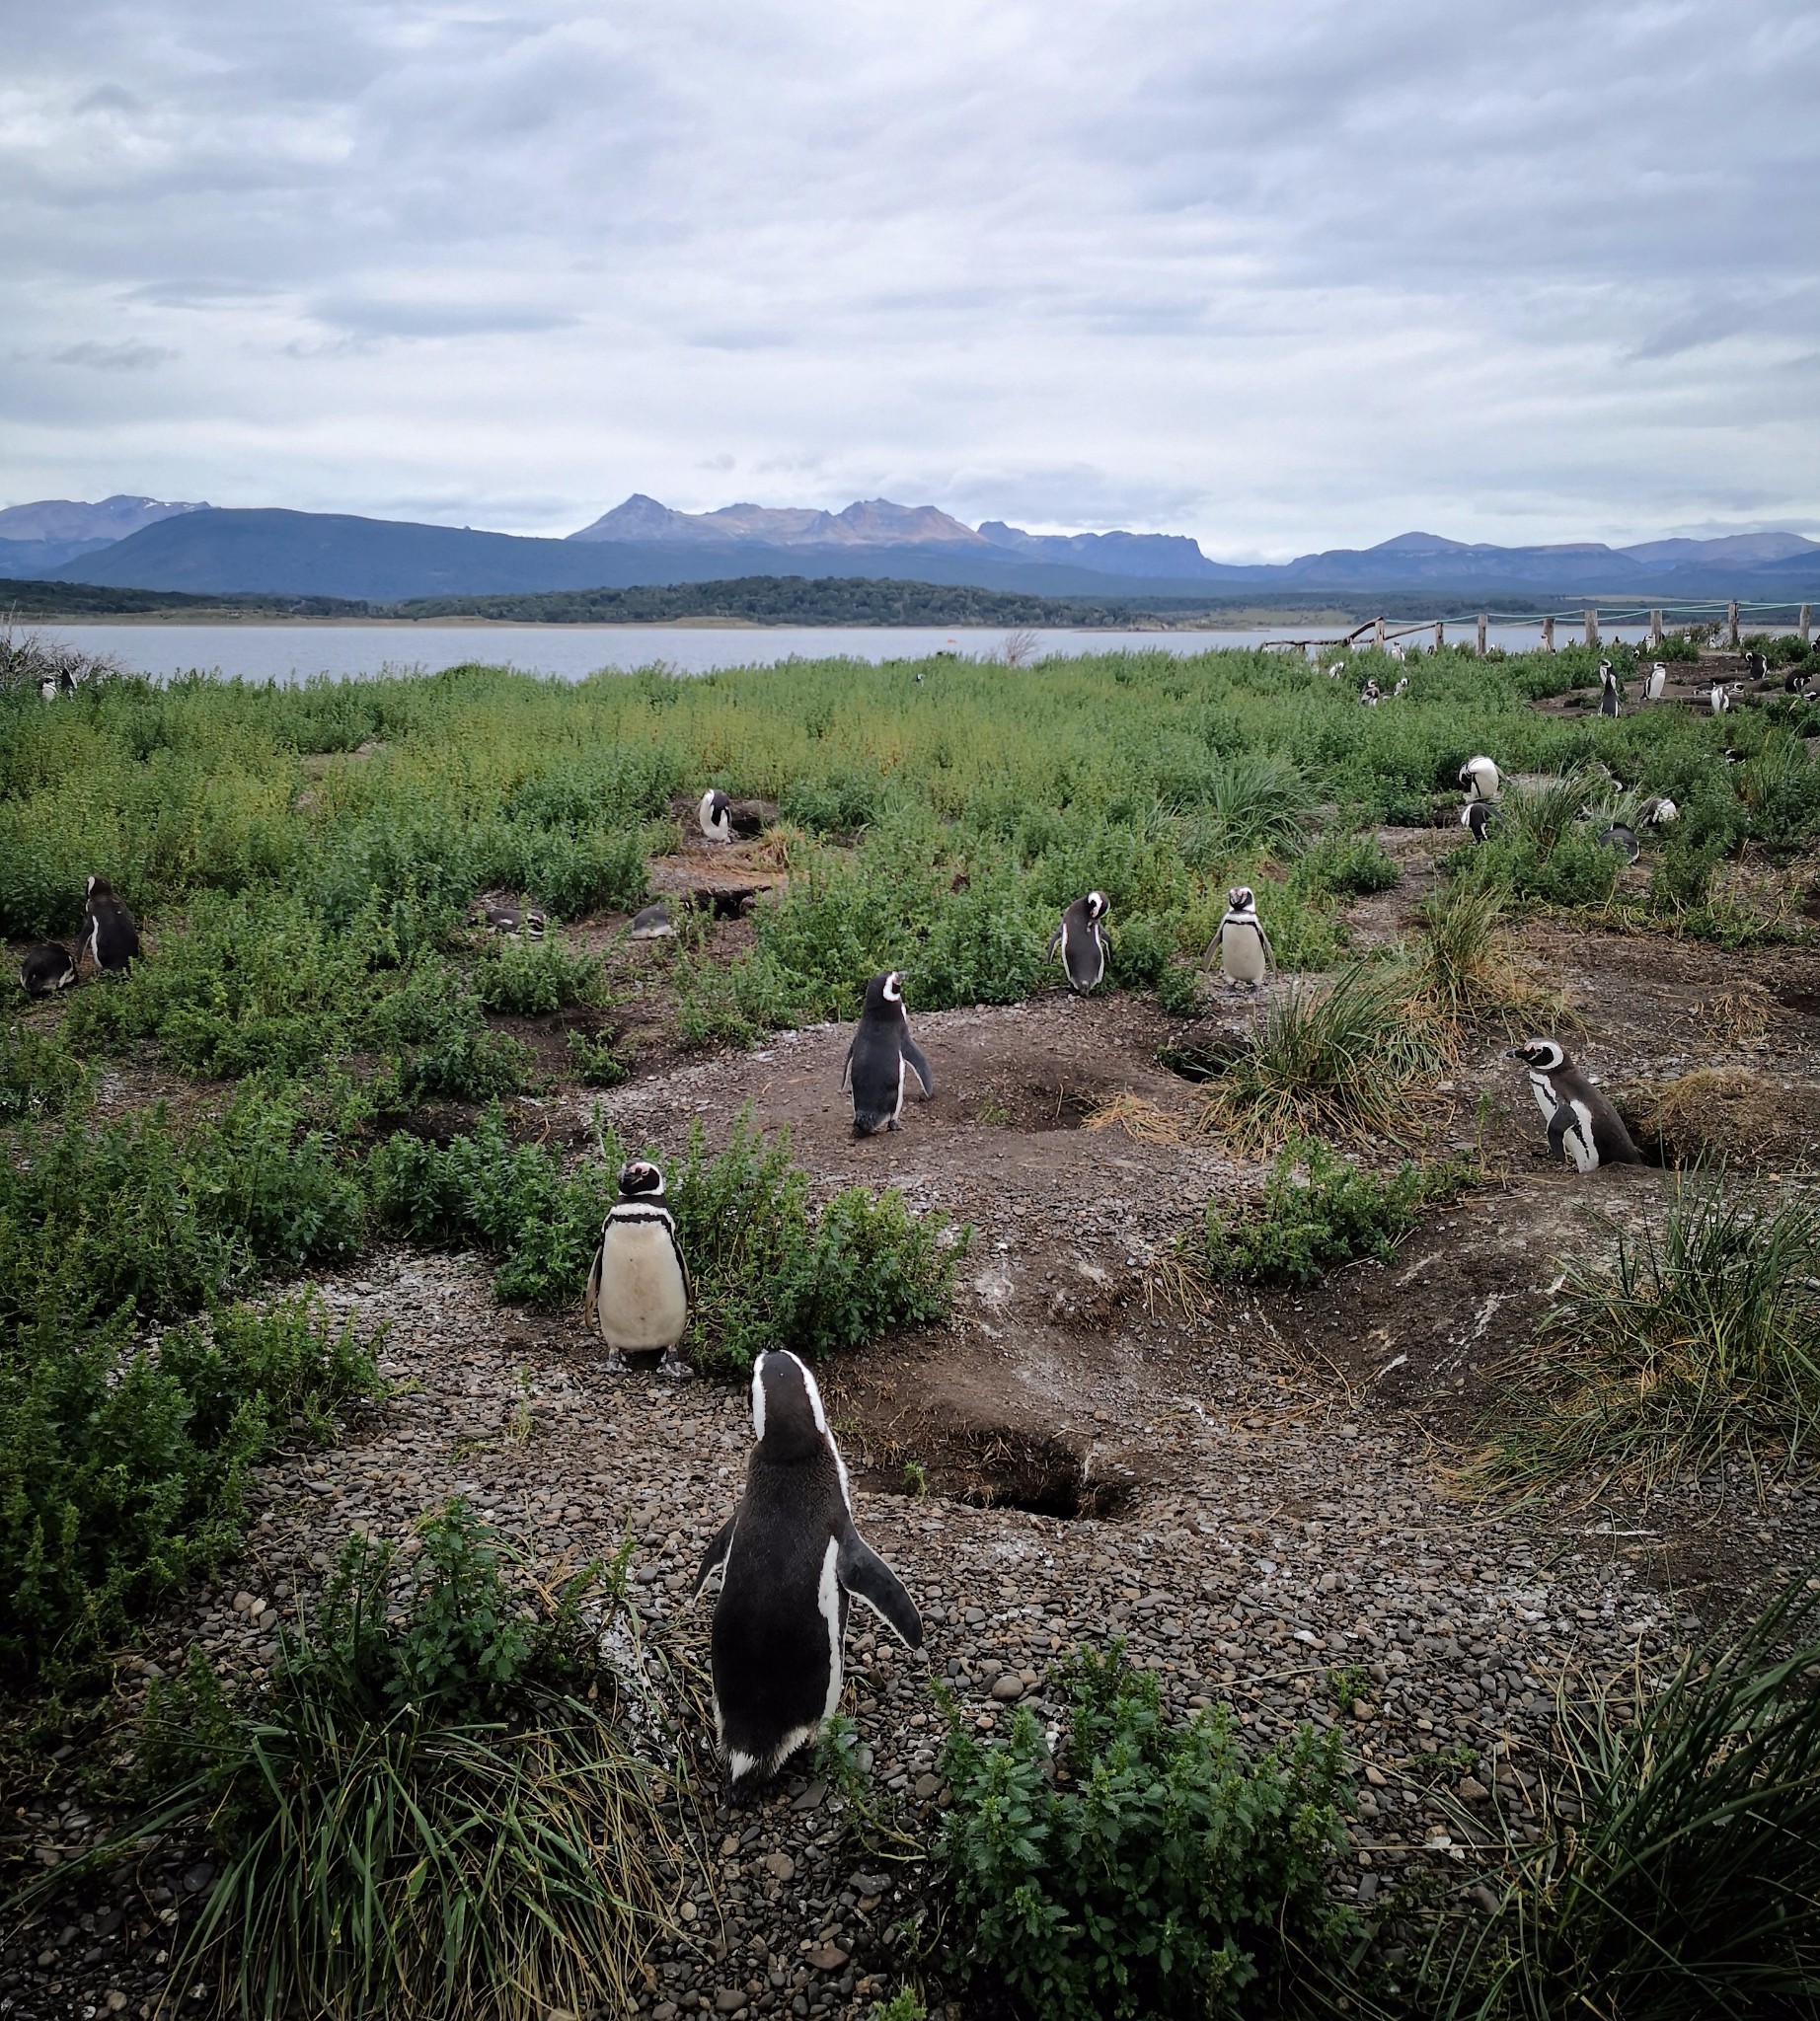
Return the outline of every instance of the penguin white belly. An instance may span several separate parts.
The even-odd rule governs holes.
[[[620,1223],[610,1220],[603,1238],[597,1312],[598,1329],[609,1348],[631,1353],[662,1351],[676,1345],[686,1328],[689,1314],[687,1292],[671,1235],[663,1225],[654,1221]]]
[[[1222,966],[1226,975],[1235,982],[1253,984],[1260,982],[1266,972],[1262,938],[1255,928],[1243,924],[1223,923],[1221,930]]]

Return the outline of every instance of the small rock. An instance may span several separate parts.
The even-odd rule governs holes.
[[[926,1772],[918,1777],[914,1786],[914,1794],[919,1801],[926,1801],[935,1796],[941,1785],[940,1778],[932,1772]]]
[[[206,1889],[214,1877],[215,1870],[210,1862],[199,1861],[188,1869],[183,1876],[183,1886],[188,1893],[196,1894]]]
[[[852,1884],[859,1894],[869,1896],[883,1896],[891,1885],[888,1874],[856,1872],[852,1878]]]
[[[715,1997],[715,2008],[718,2013],[730,2014],[738,2011],[746,2005],[748,1998],[741,1987],[723,1987],[717,1990]]]
[[[127,2004],[127,1995],[119,1989],[113,1989],[107,1994],[106,2005],[110,2013],[120,2013]]]
[[[793,1811],[801,1813],[813,1810],[819,1806],[825,1797],[827,1786],[825,1780],[817,1778],[798,1794],[792,1804]]]
[[[1005,1672],[992,1684],[990,1694],[994,1700],[1008,1703],[1022,1698],[1024,1687],[1021,1679],[1015,1673]]]
[[[1375,1787],[1383,1787],[1387,1785],[1387,1778],[1373,1763],[1366,1763],[1365,1768],[1365,1775],[1368,1782]]]
[[[835,1972],[846,1964],[850,1954],[832,1943],[826,1943],[806,1953],[806,1962],[813,1971],[824,1973]]]
[[[780,1882],[789,1882],[796,1874],[796,1862],[790,1854],[780,1849],[765,1855],[762,1863],[766,1870]]]
[[[1472,1775],[1468,1774],[1461,1779],[1457,1786],[1458,1793],[1462,1799],[1471,1802],[1483,1801],[1489,1794],[1488,1788]]]

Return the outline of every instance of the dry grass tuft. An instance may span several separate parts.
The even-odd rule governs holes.
[[[1747,978],[1741,978],[1714,998],[1703,1025],[1707,1034],[1732,1047],[1751,1045],[1763,1036],[1777,1003],[1774,995],[1761,984]]]
[[[1421,936],[1406,965],[1410,1010],[1441,1027],[1455,1046],[1470,1028],[1493,1027],[1514,1038],[1532,1029],[1553,1029],[1565,1020],[1568,999],[1563,988],[1543,983],[1533,962],[1503,926],[1503,894],[1495,887],[1471,888],[1457,883],[1435,894],[1421,911]]]
[[[1084,1128],[1098,1130],[1117,1127],[1138,1142],[1156,1145],[1179,1143],[1184,1133],[1181,1116],[1151,1100],[1126,1091],[1094,1108],[1084,1119]]]
[[[1658,1150],[1666,1162],[1676,1164],[1725,1161],[1733,1165],[1755,1167],[1775,1162],[1789,1144],[1790,1092],[1777,1084],[1742,1067],[1700,1069],[1658,1087],[1640,1091],[1627,1104],[1636,1140]]]

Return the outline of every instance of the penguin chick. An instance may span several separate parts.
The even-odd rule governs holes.
[[[661,1353],[665,1374],[688,1374],[674,1353],[688,1326],[692,1304],[692,1284],[665,1196],[665,1182],[660,1168],[645,1160],[626,1163],[619,1177],[619,1199],[606,1216],[584,1294],[584,1324],[601,1335],[616,1366],[623,1355]]]
[[[1532,1039],[1509,1054],[1525,1063],[1533,1094],[1549,1128],[1551,1149],[1556,1156],[1573,1155],[1578,1169],[1589,1170],[1600,1164],[1643,1162],[1621,1117],[1603,1092],[1570,1061],[1562,1048],[1554,1040]],[[1577,1155],[1566,1141],[1570,1131],[1584,1139]],[[1571,1118],[1555,1126],[1563,1108]],[[1590,1158],[1591,1163],[1580,1163],[1581,1157]]]
[[[775,1349],[758,1357],[751,1389],[754,1443],[740,1504],[705,1551],[693,1594],[698,1598],[717,1568],[722,1572],[711,1632],[711,1665],[717,1731],[736,1796],[770,1780],[796,1750],[812,1739],[839,1704],[843,1680],[844,1636],[850,1598],[864,1601],[912,1651],[923,1647],[920,1613],[900,1580],[861,1536],[854,1523],[847,1472],[831,1435],[814,1377],[795,1354]]]
[[[40,998],[74,985],[78,980],[76,965],[67,948],[58,942],[46,942],[29,948],[21,959],[20,986],[29,997]]]
[[[1261,985],[1268,966],[1273,958],[1267,936],[1256,913],[1254,895],[1251,887],[1240,886],[1229,889],[1229,908],[1204,955],[1204,965],[1211,967],[1215,943],[1219,946],[1222,970],[1231,986],[1244,986],[1255,992]]]
[[[88,950],[98,969],[111,973],[123,973],[140,953],[140,940],[132,915],[105,877],[91,875],[87,881]]]
[[[1501,783],[1499,769],[1488,756],[1478,755],[1469,759],[1459,771],[1458,782],[1466,791],[1469,800],[1496,801],[1499,796]]]
[[[898,1130],[903,1102],[906,1066],[915,1073],[926,1100],[935,1093],[934,1080],[925,1057],[911,1037],[902,998],[902,973],[894,971],[871,979],[860,1020],[844,1062],[840,1085],[845,1089],[851,1081],[855,1133],[871,1136],[881,1127]]]
[[[1461,824],[1468,827],[1476,844],[1483,844],[1499,818],[1496,804],[1486,800],[1469,800],[1462,809]]]
[[[1045,959],[1053,959],[1059,949],[1070,989],[1080,996],[1090,996],[1104,977],[1107,953],[1101,923],[1109,909],[1105,895],[1096,890],[1069,905],[1048,944]]]

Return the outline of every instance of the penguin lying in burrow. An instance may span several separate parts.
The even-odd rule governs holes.
[[[892,1131],[899,1129],[907,1070],[914,1072],[926,1100],[935,1094],[934,1079],[927,1061],[911,1036],[902,996],[902,973],[893,971],[871,979],[860,1020],[844,1062],[840,1085],[844,1090],[851,1084],[855,1133],[870,1136],[882,1127]]]
[[[626,1356],[661,1356],[660,1373],[687,1378],[690,1372],[675,1352],[687,1329],[692,1307],[692,1283],[665,1196],[665,1180],[658,1166],[644,1160],[627,1162],[619,1178],[619,1198],[605,1219],[584,1295],[584,1323],[599,1333],[609,1350],[609,1368],[623,1368]]]
[[[140,939],[132,915],[105,877],[92,874],[87,881],[87,899],[85,909],[89,924],[86,945],[97,968],[107,974],[123,974],[140,952]]]
[[[767,802],[750,799],[735,801],[720,788],[711,788],[703,793],[698,809],[698,823],[705,839],[721,844],[754,839],[777,819],[777,809]]]
[[[539,940],[544,937],[547,926],[546,916],[540,909],[487,904],[478,901],[469,909],[468,920],[471,925],[487,927],[499,936]]]
[[[1054,959],[1059,948],[1069,987],[1077,996],[1090,996],[1104,977],[1108,950],[1101,925],[1109,909],[1105,895],[1096,890],[1069,905],[1048,944],[1044,959]]]
[[[1215,945],[1219,947],[1221,968],[1229,985],[1255,991],[1261,987],[1267,968],[1273,958],[1267,936],[1257,915],[1252,888],[1241,886],[1229,888],[1227,911],[1203,958],[1203,967],[1211,967]]]
[[[1611,848],[1622,855],[1627,863],[1633,864],[1638,861],[1640,849],[1632,829],[1624,823],[1614,823],[1599,831],[1596,840],[1599,845]]]
[[[1525,1064],[1533,1094],[1548,1126],[1548,1143],[1552,1157],[1571,1161],[1582,1174],[1604,1164],[1643,1162],[1640,1155],[1613,1104],[1553,1039],[1531,1039],[1510,1053]]]
[[[76,964],[68,949],[59,942],[45,942],[28,948],[20,961],[20,986],[28,997],[41,998],[75,985],[78,979]]]
[[[796,1750],[811,1741],[839,1704],[843,1681],[844,1637],[850,1599],[861,1599],[913,1651],[923,1646],[920,1613],[900,1580],[861,1536],[854,1523],[848,1474],[831,1435],[814,1376],[795,1354],[775,1349],[759,1356],[751,1385],[754,1444],[741,1502],[705,1551],[693,1594],[698,1598],[717,1569],[722,1574],[712,1624],[711,1667],[717,1731],[736,1797],[770,1781]]]
[[[629,933],[631,940],[644,941],[675,936],[675,928],[666,902],[660,900],[641,910],[631,920]]]

